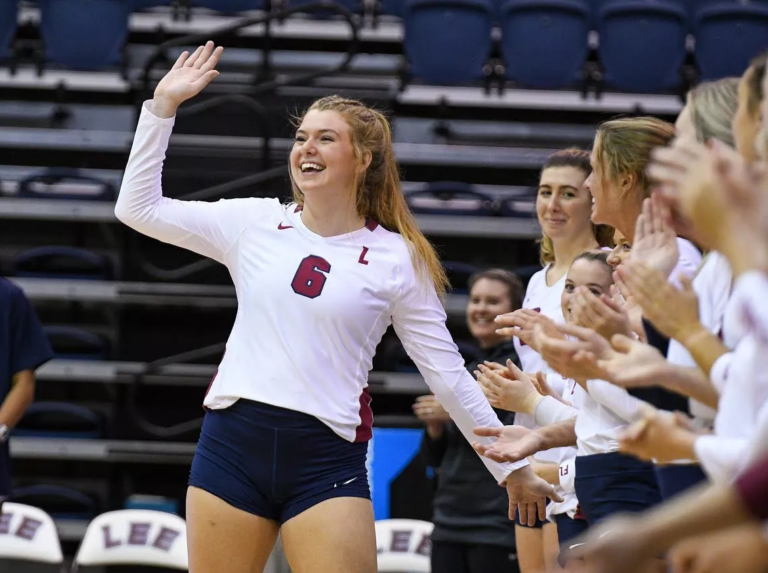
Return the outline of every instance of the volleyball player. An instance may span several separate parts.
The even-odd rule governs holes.
[[[477,425],[501,425],[469,373],[445,326],[445,313],[437,294],[445,290],[446,279],[435,252],[418,229],[401,193],[388,122],[382,115],[358,102],[333,96],[316,101],[301,119],[289,163],[295,202],[285,206],[275,199],[221,200],[213,203],[171,200],[162,196],[161,180],[164,157],[178,105],[200,92],[219,73],[214,69],[223,49],[209,42],[191,54],[183,53],[143,107],[115,211],[118,218],[139,232],[207,256],[227,266],[238,293],[238,312],[224,358],[204,400],[207,411],[191,471],[187,502],[189,560],[191,573],[250,573],[262,571],[280,529],[285,554],[294,572],[368,573],[376,571],[376,546],[365,462],[372,421],[367,381],[373,353],[385,330],[391,323],[436,397],[467,437]],[[551,486],[536,476],[527,464],[505,465],[484,460],[494,479],[503,484],[523,515],[544,509],[544,496],[557,497]]]
[[[590,217],[592,198],[584,183],[591,171],[588,152],[575,149],[569,149],[555,152],[545,162],[541,172],[536,203],[537,215],[542,231],[540,260],[544,268],[532,276],[527,287],[522,310],[498,319],[499,326],[527,328],[541,317],[560,323],[564,321],[560,301],[565,282],[565,276],[574,258],[581,252],[598,247],[612,246],[613,229],[592,224]],[[551,563],[559,551],[555,526],[539,522],[532,528],[518,520],[516,534],[521,571],[527,573],[543,569],[548,556]],[[519,339],[520,333],[508,328],[500,332],[515,336],[515,345],[523,372],[546,374],[552,372],[538,353]],[[562,504],[549,505],[548,516],[567,514],[571,520],[575,515],[577,503],[573,495]],[[574,451],[552,451],[539,454],[535,457],[538,462],[556,464],[573,456]],[[530,428],[537,428],[531,414],[517,413],[514,423]],[[564,386],[563,378],[553,378],[552,382],[555,391],[562,393]]]

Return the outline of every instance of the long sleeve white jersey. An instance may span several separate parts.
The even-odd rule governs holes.
[[[413,268],[409,246],[401,236],[370,220],[362,229],[341,236],[321,237],[304,226],[298,205],[284,205],[275,199],[239,199],[210,202],[181,201],[163,197],[161,185],[163,163],[174,120],[157,118],[144,104],[115,210],[118,219],[145,235],[209,257],[227,266],[237,291],[238,311],[222,362],[203,402],[210,409],[227,408],[241,397],[313,415],[347,441],[365,441],[371,437],[372,415],[367,387],[374,351],[390,323],[427,383],[468,440],[488,444],[494,440],[475,436],[472,429],[479,426],[497,427],[502,425],[465,365],[445,325],[446,313],[432,286],[426,286]],[[498,482],[502,482],[511,471],[528,463],[500,464],[481,458]]]

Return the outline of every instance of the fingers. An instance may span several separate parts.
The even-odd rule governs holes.
[[[532,525],[536,523],[534,518],[534,523],[529,523],[528,516],[528,503],[519,503],[517,507],[518,507],[518,515],[520,523]]]
[[[630,338],[621,334],[617,334],[612,337],[611,342],[613,349],[624,354],[629,353],[633,347],[636,342]]]
[[[206,73],[213,70],[216,66],[224,50],[225,49],[220,46],[213,50],[204,62],[199,68],[202,72]],[[205,56],[205,52],[200,58],[201,62]],[[213,47],[213,43],[210,41],[211,48]]]
[[[473,433],[478,436],[485,437],[500,437],[502,434],[503,427],[478,427],[473,430]]]
[[[192,68],[202,53],[205,47],[200,45],[192,54],[192,55],[188,57],[184,63],[184,67]]]
[[[527,505],[527,522],[528,526],[535,526],[538,516],[539,518],[538,505],[536,502],[529,502]],[[543,516],[546,517],[546,515]]]
[[[189,56],[189,52],[187,51],[183,51],[179,56],[171,69],[178,69],[182,67],[187,60]]]
[[[199,91],[206,87],[209,83],[219,75],[219,71],[214,70],[205,73],[205,74],[193,82],[192,81],[192,85]]]
[[[508,370],[516,380],[521,380],[525,377],[527,377],[517,366],[512,360],[509,359],[505,362]]]
[[[202,50],[199,54],[194,63],[192,67],[197,69],[201,69],[203,65],[207,62],[213,52],[214,48],[214,43],[211,41],[207,41]]]

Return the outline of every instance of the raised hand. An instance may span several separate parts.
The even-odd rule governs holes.
[[[652,197],[644,200],[641,215],[637,218],[635,234],[630,255],[630,260],[641,261],[645,264],[660,271],[665,277],[669,276],[677,264],[679,257],[676,234],[673,228],[671,211],[661,198],[659,192],[654,192]]]
[[[624,309],[610,298],[604,294],[598,298],[585,287],[577,287],[574,293],[572,301],[572,316],[575,324],[595,331],[608,341],[613,335],[618,334],[630,335],[632,332],[629,315]]]
[[[615,275],[622,290],[627,290],[642,309],[645,317],[664,335],[684,343],[686,338],[705,330],[699,321],[698,298],[692,287],[690,279],[681,276],[682,289],[678,289],[669,283],[661,272],[637,261],[630,261],[617,270]]]
[[[618,386],[626,388],[654,386],[667,375],[671,366],[659,351],[646,343],[617,334],[611,341],[614,352],[606,354],[604,358],[596,359],[596,366],[605,373],[605,379]]]
[[[551,368],[566,378],[571,378],[581,383],[591,379],[604,379],[604,373],[597,365],[595,360],[583,360],[578,357],[591,356],[598,360],[607,358],[613,351],[608,341],[592,330],[574,325],[560,325],[558,329],[563,338],[554,338],[547,335],[537,327],[535,333],[542,356]],[[565,339],[565,335],[573,337],[573,339]]]
[[[219,73],[215,68],[223,51],[221,46],[215,48],[213,42],[209,41],[204,46],[200,46],[191,55],[186,51],[181,54],[171,69],[158,84],[154,92],[153,107],[153,113],[161,117],[172,117],[179,105],[202,91]]]
[[[496,329],[497,334],[510,337],[517,337],[525,344],[529,346],[538,352],[537,343],[534,334],[534,328],[538,325],[549,335],[557,338],[560,334],[554,321],[538,312],[531,309],[517,309],[519,310],[496,317],[495,322],[503,328]]]

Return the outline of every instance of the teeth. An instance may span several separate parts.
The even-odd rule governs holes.
[[[321,171],[326,168],[325,167],[315,163],[307,162],[306,163],[302,163],[300,166],[302,172],[305,172],[309,170],[320,171]]]

